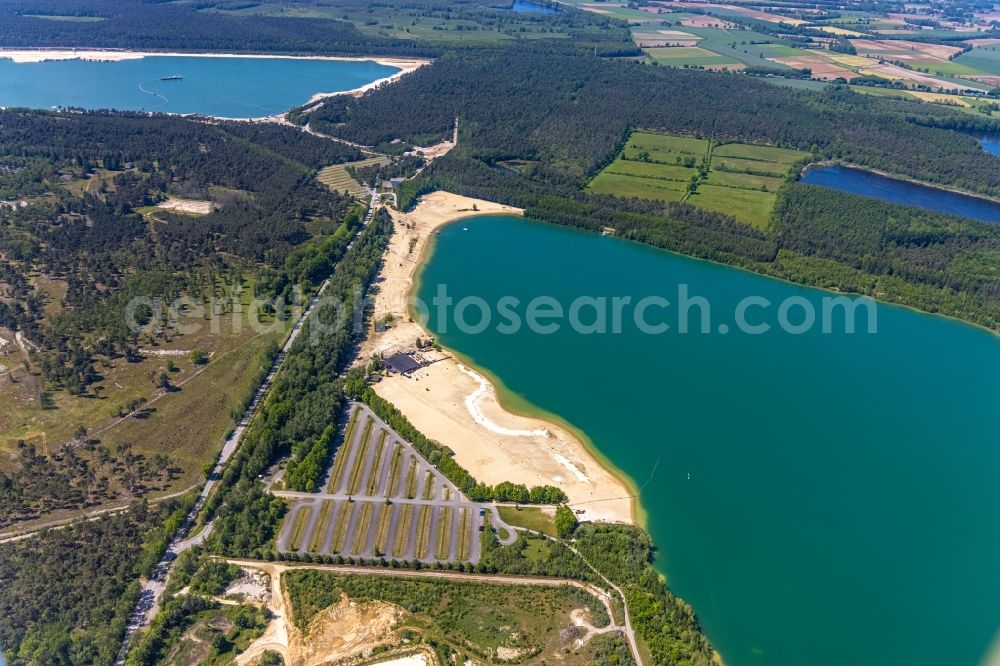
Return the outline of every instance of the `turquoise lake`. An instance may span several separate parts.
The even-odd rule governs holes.
[[[801,335],[782,332],[776,324],[778,304],[793,296],[799,299],[787,318],[799,323],[806,302],[821,312],[821,300],[832,295],[615,239],[511,217],[480,217],[441,229],[421,277],[418,295],[429,303],[441,284],[455,300],[477,295],[491,305],[507,295],[526,303],[536,296],[550,296],[565,307],[578,296],[663,296],[676,304],[679,284],[710,302],[710,332],[642,334],[627,315],[620,334],[581,334],[564,326],[556,333],[500,332],[494,324],[478,334],[463,333],[433,309],[429,325],[441,342],[502,381],[511,404],[557,415],[586,434],[596,448],[640,485],[651,478],[640,495],[657,552],[656,563],[675,592],[691,603],[728,666],[943,666],[976,666],[1000,627],[1000,482],[1000,381],[1000,340],[982,329],[900,308],[877,305],[877,333],[846,334],[835,316],[830,334],[817,327]],[[752,323],[775,323],[770,332],[753,336],[734,327],[736,305],[748,295],[767,299],[774,305],[753,309]],[[468,307],[464,320],[477,324],[480,310]],[[668,307],[650,318],[671,322]]]
[[[11,59],[0,58],[0,106],[37,108],[70,107],[210,115],[231,118],[254,118],[277,114],[307,102],[314,94],[347,91],[395,74],[399,69],[369,61],[312,60],[275,57],[260,58],[173,56],[148,56],[140,59],[109,62],[74,60],[56,60],[37,63],[14,63]],[[180,80],[160,80],[171,76],[180,76]]]

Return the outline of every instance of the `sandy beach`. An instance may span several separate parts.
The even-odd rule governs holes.
[[[554,484],[565,491],[573,508],[582,511],[581,520],[634,522],[632,493],[623,481],[606,469],[575,434],[553,422],[512,414],[500,404],[495,387],[484,375],[462,364],[448,352],[421,351],[429,363],[409,376],[389,375],[374,386],[377,393],[398,407],[421,432],[455,451],[456,460],[480,480],[492,484],[507,480],[531,485]],[[415,349],[416,338],[429,336],[420,325],[409,320],[408,298],[430,237],[442,226],[464,217],[487,214],[523,214],[520,209],[443,192],[427,194],[410,214],[393,213],[396,226],[378,279],[373,321],[380,322],[390,315],[395,322],[386,330],[370,332],[362,348],[362,358]]]

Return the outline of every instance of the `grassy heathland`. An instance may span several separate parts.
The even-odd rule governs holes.
[[[778,190],[792,171],[792,167],[807,157],[807,153],[771,146],[736,143],[718,144],[707,139],[638,132],[634,132],[615,160],[594,177],[587,186],[588,192],[624,197],[687,203],[704,209],[731,215],[738,220],[759,228],[767,228]]]
[[[557,536],[554,519],[554,515],[536,507],[522,507],[498,506],[499,516],[504,522],[512,526],[525,528],[553,536]]]
[[[308,632],[311,622],[323,609],[342,602],[342,595],[359,604],[377,601],[395,604],[407,610],[397,630],[399,645],[405,635],[409,641],[434,646],[443,663],[456,656],[458,664],[473,658],[477,663],[522,662],[534,657],[533,663],[560,663],[568,666],[603,662],[594,651],[601,644],[588,642],[579,647],[575,641],[584,633],[576,631],[571,613],[575,611],[587,622],[597,627],[608,626],[609,618],[603,604],[590,594],[574,587],[519,586],[434,579],[396,579],[378,576],[342,575],[316,570],[293,570],[284,574],[283,579],[292,608],[293,621],[302,631]]]

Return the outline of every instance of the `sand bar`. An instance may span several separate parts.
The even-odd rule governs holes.
[[[565,490],[574,509],[582,510],[581,519],[634,523],[632,492],[624,482],[605,468],[579,437],[565,428],[544,420],[513,414],[500,404],[494,385],[478,370],[466,366],[447,352],[421,352],[430,363],[407,377],[392,374],[374,385],[376,392],[399,408],[417,428],[428,437],[453,449],[457,461],[478,479],[491,485],[506,480],[530,485],[551,484]],[[418,323],[409,320],[408,298],[430,237],[445,224],[470,216],[488,214],[523,214],[520,209],[443,192],[435,192],[424,197],[414,211],[405,214],[393,212],[395,230],[378,278],[373,320],[377,322],[391,314],[396,323],[384,331],[371,331],[362,346],[362,360],[376,353],[388,354],[413,349],[417,338],[429,335]]]

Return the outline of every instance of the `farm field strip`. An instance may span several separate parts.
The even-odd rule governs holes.
[[[382,155],[357,161],[325,167],[318,172],[317,179],[331,190],[339,192],[346,192],[357,197],[365,196],[367,192],[361,183],[357,182],[347,171],[348,167],[358,168],[375,165],[387,164],[390,159]]]
[[[631,135],[619,155],[590,181],[586,188],[588,192],[663,201],[680,201],[708,210],[730,215],[740,221],[762,229],[767,227],[777,194],[796,163],[803,161],[808,153],[772,146],[737,143],[715,144],[709,140],[691,137],[666,135],[637,131]]]

